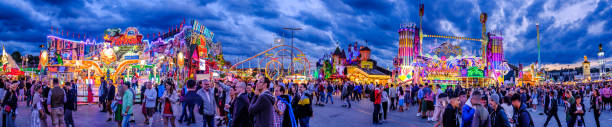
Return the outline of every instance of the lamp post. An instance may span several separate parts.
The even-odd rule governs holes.
[[[294,32],[298,30],[302,30],[302,28],[282,28],[285,30],[290,30],[292,34],[291,45],[291,58],[290,62],[291,60],[290,69],[290,74],[294,73],[293,72],[293,50],[294,46],[293,48],[294,39],[293,41],[294,37]],[[294,79],[296,78],[295,76]]]

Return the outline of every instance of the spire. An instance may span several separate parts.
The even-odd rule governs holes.
[[[541,48],[539,38],[539,22],[536,22],[537,36],[536,40],[537,40],[538,55],[537,63],[540,63],[541,61],[540,57],[541,55]],[[538,67],[539,69],[539,64]]]

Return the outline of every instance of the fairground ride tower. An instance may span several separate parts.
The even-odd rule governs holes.
[[[399,34],[399,49],[398,53],[399,67],[398,66],[399,72],[399,76],[407,76],[411,75],[410,72],[411,71],[410,66],[411,63],[415,62],[415,61],[419,55],[420,57],[420,51],[421,47],[418,34],[419,29],[418,28],[417,29],[415,24],[410,24],[406,25],[402,25],[398,32]]]
[[[607,80],[605,78],[606,74],[605,69],[605,62],[604,58],[605,60],[604,52],[602,48],[602,44],[600,42],[599,47],[599,51],[597,55],[598,55],[598,57],[599,61],[598,61],[600,65],[600,79],[605,80],[603,81]]]

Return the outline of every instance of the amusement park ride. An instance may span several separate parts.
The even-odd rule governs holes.
[[[187,25],[184,19],[181,23],[173,25],[168,31],[154,33],[150,36],[140,33],[136,27],[129,27],[123,31],[119,28],[113,28],[105,30],[103,38],[99,41],[97,37],[75,36],[61,30],[54,30],[47,38],[47,47],[41,51],[41,56],[39,69],[41,77],[58,78],[64,81],[78,81],[79,101],[82,102],[86,96],[88,86],[94,89],[94,95],[98,95],[96,90],[103,80],[111,81],[107,83],[115,85],[125,82],[141,84],[147,81],[159,84],[161,80],[174,81],[178,84],[186,79],[200,79],[223,78],[219,74],[226,65],[222,52],[220,43],[213,42],[214,33],[196,20]]]
[[[486,32],[486,23],[488,17],[486,13],[481,13],[480,18],[480,22],[482,25],[482,38],[475,38],[451,36],[427,34],[423,33],[422,23],[424,11],[424,4],[419,4],[419,21],[418,28],[416,24],[406,25],[402,25],[399,31],[400,37],[398,54],[394,61],[395,68],[393,76],[395,80],[401,82],[424,83],[433,83],[446,85],[467,84],[475,85],[477,84],[498,85],[503,83],[503,76],[508,72],[509,68],[504,58],[503,51],[503,38],[500,32]],[[480,42],[481,46],[481,57],[463,55],[460,48],[449,43],[444,43],[433,50],[433,54],[424,54],[422,48],[423,38],[429,38],[448,39],[469,41]]]
[[[248,61],[254,60],[258,57],[258,66],[257,68],[258,74],[260,70],[262,70],[260,66],[264,66],[263,71],[263,75],[267,78],[271,80],[279,80],[281,79],[288,80],[305,81],[310,73],[310,65],[308,60],[300,49],[289,45],[280,44],[268,49],[263,51],[253,56],[232,65],[228,71],[243,71],[244,76],[248,76],[251,74],[244,74],[244,72],[248,71],[252,72],[252,70],[247,70],[244,68],[236,68],[240,65]],[[290,64],[292,60],[293,69],[288,69],[286,65]]]

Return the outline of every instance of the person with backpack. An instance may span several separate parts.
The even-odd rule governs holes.
[[[515,111],[513,117],[512,121],[515,125],[515,127],[534,127],[533,121],[528,111],[527,110],[527,105],[521,102],[521,95],[517,94],[513,94],[511,99],[514,110]]]
[[[475,95],[480,96],[480,93],[475,94],[476,92],[475,90],[474,92],[470,98],[468,102],[467,100],[465,104],[462,108],[461,111],[461,118],[462,122],[461,123],[461,127],[471,127],[472,125],[472,121],[474,116],[475,110],[473,107],[472,103],[481,101],[480,100],[480,98],[474,98]]]
[[[370,96],[370,101],[372,101],[374,106],[373,119],[373,123],[376,124],[380,124],[380,118],[379,116],[382,105],[381,104],[381,98],[382,100],[381,92],[380,88],[375,88],[373,92]]]
[[[274,89],[274,93],[273,93],[276,98],[274,104],[274,114],[273,112],[274,120],[274,127],[283,127],[284,117],[286,113],[289,113],[285,111],[290,108],[287,104],[282,101],[284,100],[288,100],[289,98],[289,96],[285,95],[285,89],[284,87],[279,85],[275,88]]]
[[[300,127],[309,127],[309,123],[310,119],[314,114],[312,107],[312,93],[308,91],[305,87],[305,85],[298,85],[299,89],[299,91],[296,95],[292,103],[295,107],[295,115],[297,118],[299,122]]]
[[[77,103],[77,95],[76,90],[75,92],[72,86],[75,85],[69,82],[67,82],[64,88],[65,89],[67,101],[66,102],[64,105],[64,119],[67,127],[74,127],[75,125],[72,113],[74,111],[76,111]]]

